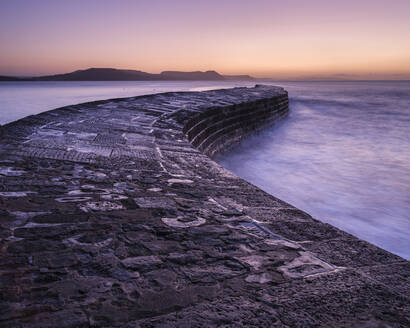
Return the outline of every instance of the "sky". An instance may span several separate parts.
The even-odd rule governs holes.
[[[0,75],[28,76],[61,73],[92,67],[110,67],[122,69],[135,69],[156,73],[166,70],[215,70],[224,74],[250,74],[257,77],[288,78],[317,78],[410,79],[410,0],[172,0],[0,0]]]

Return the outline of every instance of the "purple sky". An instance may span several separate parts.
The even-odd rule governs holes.
[[[204,1],[184,0],[21,0],[0,0],[0,75],[34,75],[66,72],[89,67],[109,67],[138,69],[155,73],[164,70],[202,70],[213,69],[226,74],[251,74],[256,76],[287,77],[332,76],[341,74],[365,78],[410,78],[410,0],[346,0],[342,1],[306,0],[251,0],[208,0]]]

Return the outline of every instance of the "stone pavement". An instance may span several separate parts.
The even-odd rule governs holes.
[[[409,327],[410,262],[321,222],[284,202],[269,195],[219,166],[209,158],[236,142],[248,133],[285,115],[288,109],[287,92],[280,88],[259,86],[255,88],[239,88],[201,92],[180,92],[95,102],[66,107],[28,117],[0,128],[0,327],[128,327]]]

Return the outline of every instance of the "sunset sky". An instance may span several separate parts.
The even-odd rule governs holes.
[[[62,73],[90,67],[109,67],[141,70],[155,73],[165,70],[214,70],[226,74],[249,74],[260,77],[291,78],[322,76],[353,76],[357,78],[410,79],[410,0],[224,0],[42,0],[0,0],[0,75],[15,75],[20,76]]]

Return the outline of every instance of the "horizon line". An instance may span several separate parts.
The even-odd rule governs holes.
[[[247,76],[260,81],[265,80],[289,82],[305,81],[314,82],[329,82],[333,81],[338,82],[347,81],[410,81],[410,73],[374,74],[369,73],[359,74],[337,73],[329,74],[313,73],[307,74],[310,76],[296,76],[288,77],[260,76],[254,76],[255,73],[221,73],[215,69],[199,70],[188,70],[184,71],[180,70],[171,70],[173,69],[164,70],[158,73],[152,73],[138,69],[133,69],[109,67],[89,67],[87,68],[82,68],[63,73],[39,74],[41,73],[30,75],[13,75],[0,73],[0,77],[15,78],[35,78],[49,76],[69,74],[79,71],[86,71],[92,69],[111,69],[121,71],[137,71],[152,74],[154,75],[169,71],[186,73],[197,72],[215,72],[222,76]],[[370,78],[366,76],[371,74],[375,78]],[[346,78],[342,77],[346,75]],[[282,73],[281,75],[286,75]]]

